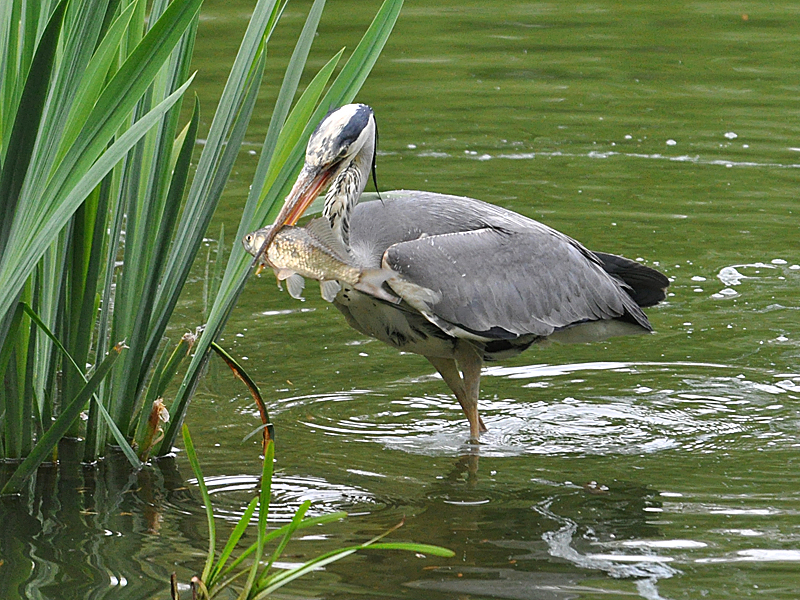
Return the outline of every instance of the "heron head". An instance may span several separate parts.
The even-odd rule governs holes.
[[[319,170],[340,170],[352,161],[367,145],[373,146],[375,142],[375,121],[372,109],[365,104],[349,104],[332,111],[322,120],[312,134],[307,145],[305,163],[306,167]]]
[[[366,162],[366,170],[374,166],[375,147],[377,138],[375,119],[371,108],[363,104],[348,104],[332,111],[321,121],[310,137],[306,150],[305,163],[276,220],[277,225],[294,225],[320,192],[326,187],[341,173],[355,162]]]

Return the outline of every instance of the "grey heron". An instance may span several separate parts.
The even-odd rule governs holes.
[[[516,355],[536,343],[546,340],[580,342],[653,331],[642,307],[652,306],[664,299],[669,280],[656,270],[620,256],[590,251],[567,235],[512,211],[471,198],[425,192],[387,192],[381,202],[358,203],[375,162],[377,134],[373,109],[363,104],[350,104],[333,111],[320,122],[308,141],[305,163],[276,220],[272,235],[284,225],[294,225],[318,194],[327,186],[323,213],[335,235],[357,265],[366,268],[389,268],[402,275],[402,280],[412,282],[411,291],[389,283],[392,292],[402,301],[394,304],[342,283],[332,302],[353,328],[396,348],[420,354],[432,364],[455,395],[469,423],[471,441],[487,429],[477,411],[483,362]]]

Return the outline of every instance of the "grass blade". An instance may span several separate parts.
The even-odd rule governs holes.
[[[398,550],[421,553],[439,557],[452,557],[456,554],[451,550],[438,546],[427,544],[396,542],[381,542],[367,546],[372,549]]]
[[[332,108],[337,107],[352,101],[363,85],[382,51],[393,29],[402,8],[403,0],[386,0],[380,8],[364,36],[345,65],[323,100],[319,112],[319,118],[314,120],[314,125]]]
[[[127,440],[96,395],[92,397],[96,407],[123,453],[126,457],[131,465],[136,470],[142,469],[143,464],[139,459],[130,444]]]
[[[300,144],[306,126],[310,121],[320,98],[332,74],[343,54],[343,48],[323,66],[306,88],[287,119],[278,139],[277,148],[265,177],[262,181],[254,181],[253,189],[262,190],[258,201],[263,201],[272,188],[280,173],[284,170],[286,165],[298,162],[289,158],[304,148]],[[242,222],[243,226],[237,237],[241,238],[248,232],[261,225],[261,222],[244,221],[247,215],[243,213]],[[274,194],[273,203],[279,196]]]
[[[82,370],[68,351],[61,342],[28,303],[24,302],[20,302],[19,305],[22,311],[24,311],[31,319],[51,340],[62,353],[70,362],[74,368],[84,379],[84,383],[87,381]]]
[[[409,543],[377,543],[367,542],[363,544],[331,551],[315,558],[293,569],[278,573],[267,579],[265,586],[254,596],[254,600],[263,599],[290,582],[314,570],[337,561],[365,548],[399,550],[424,553],[442,557],[451,557],[456,554],[448,549],[432,545]]]
[[[249,591],[257,580],[259,564],[261,559],[266,541],[265,540],[268,513],[271,495],[271,486],[273,473],[274,451],[274,442],[268,442],[262,467],[261,487],[259,497],[259,506],[257,540],[254,551],[253,563],[249,571],[247,580],[241,594],[239,596],[239,600],[243,600],[249,596]]]
[[[209,547],[204,569],[201,579],[206,582],[213,566],[215,554],[216,534],[213,510],[210,497],[189,431],[188,427],[185,423],[182,428],[183,439],[188,459],[192,469],[197,479],[205,509],[209,533]]]
[[[233,551],[247,528],[258,504],[260,498],[256,497],[251,500],[242,516],[235,527],[222,551],[216,564],[213,568],[210,574],[206,585],[209,589],[213,588],[224,568]]]
[[[347,517],[347,513],[341,511],[306,519],[300,522],[297,528],[298,530],[339,520]],[[226,568],[220,572],[219,577],[223,577],[233,570],[251,554],[255,551],[258,542],[254,542]],[[289,523],[264,535],[262,543],[266,543],[283,535],[289,527]]]
[[[258,194],[264,188],[269,166],[281,161],[280,157],[273,160],[275,148],[283,149],[287,143],[280,138],[281,134],[287,130],[286,119],[297,91],[298,85],[305,66],[310,48],[316,33],[326,0],[315,0],[288,64],[281,87],[274,107],[269,126],[263,145],[250,194]],[[250,224],[252,215],[247,213],[247,208],[254,209],[257,203],[248,200],[240,225]],[[240,238],[247,233],[241,226],[236,238]],[[325,78],[324,86],[330,76],[330,71]],[[304,93],[314,84],[313,80]],[[320,78],[318,73],[315,80]],[[316,104],[317,97],[312,103]]]
[[[261,600],[292,581],[307,574],[314,570],[342,559],[355,553],[363,547],[361,546],[354,546],[329,552],[307,562],[300,566],[277,574],[268,579],[265,586],[254,596],[253,600]]]
[[[298,528],[311,504],[311,500],[305,500],[296,511],[281,540],[275,549],[268,563],[263,569],[262,574],[257,583],[257,587],[261,586],[266,578],[270,569],[274,563],[282,554],[291,537]]]

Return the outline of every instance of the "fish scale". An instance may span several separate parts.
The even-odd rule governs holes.
[[[393,303],[400,303],[400,299],[382,287],[385,282],[403,284],[400,275],[391,269],[381,268],[361,268],[354,263],[354,259],[334,235],[329,223],[325,218],[316,218],[303,227],[284,226],[277,233],[267,249],[267,260],[259,254],[260,268],[271,265],[279,281],[288,280],[287,285],[291,294],[296,297],[302,290],[302,280],[298,283],[297,276],[317,280],[323,283],[321,290],[324,300],[331,301],[338,291],[338,286],[330,287],[326,282],[342,282],[382,300]],[[242,241],[247,252],[256,256],[272,231],[272,225],[255,231],[245,236]]]

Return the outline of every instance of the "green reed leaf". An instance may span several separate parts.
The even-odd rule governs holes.
[[[77,418],[103,379],[108,373],[124,347],[122,344],[117,344],[96,369],[82,390],[73,398],[66,403],[60,415],[47,431],[39,440],[26,458],[17,468],[0,493],[1,494],[18,493],[26,479],[33,473],[52,451]]]
[[[244,211],[245,217],[251,214],[256,221],[265,222],[260,216],[265,215],[274,219],[279,209],[277,199],[289,189],[291,177],[299,170],[306,144],[311,132],[330,106],[342,104],[352,101],[375,63],[395,23],[402,5],[402,0],[386,0],[356,49],[303,130],[290,153],[286,163],[282,165],[279,174],[264,200],[257,208],[251,204],[258,201],[251,193]],[[219,336],[243,287],[252,264],[240,244],[234,244],[222,282],[203,334],[200,339],[193,359],[188,368],[171,410],[176,422],[181,421],[198,382],[202,368],[206,363],[212,342]],[[159,452],[167,453],[174,442],[178,430],[172,426],[166,433]],[[239,231],[246,230],[250,225],[240,223]]]

